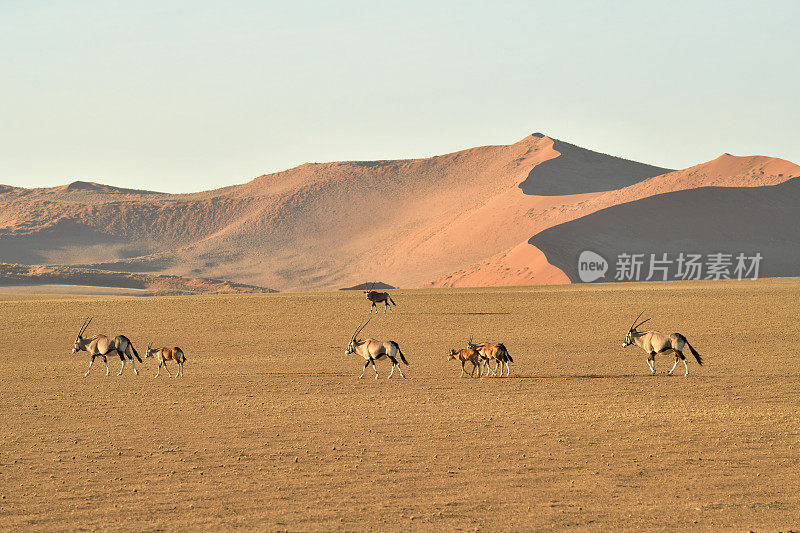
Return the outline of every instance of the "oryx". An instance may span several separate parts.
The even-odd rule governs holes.
[[[91,356],[91,362],[84,376],[89,376],[95,357],[102,357],[106,367],[106,375],[109,375],[109,368],[107,362],[107,355],[115,351],[118,354],[122,362],[122,366],[117,375],[121,375],[125,367],[126,357],[131,360],[134,367],[135,374],[139,374],[138,369],[136,367],[134,357],[142,363],[142,360],[137,352],[128,338],[122,335],[118,335],[112,340],[104,335],[96,335],[90,338],[83,338],[83,334],[93,318],[92,316],[85,321],[76,337],[72,353],[76,353],[83,350],[87,351]]]
[[[473,366],[472,370],[468,374],[469,377],[473,377],[477,369],[477,377],[480,378],[482,372],[480,352],[474,348],[467,348],[465,349],[451,349],[447,359],[448,361],[456,359],[461,362],[461,373],[459,377],[463,377],[466,371],[464,366],[468,360]]]
[[[685,367],[685,377],[689,373],[686,358],[682,352],[685,345],[700,365],[704,364],[700,354],[691,346],[686,337],[679,333],[665,334],[653,331],[639,332],[638,327],[650,320],[649,318],[637,324],[637,320],[642,316],[641,312],[634,321],[630,328],[622,345],[623,348],[635,344],[648,353],[647,363],[653,376],[655,372],[655,356],[659,353],[665,354],[671,351],[675,354],[675,361],[668,375],[672,374],[680,359]]]
[[[513,363],[514,361],[503,343],[488,343],[486,342],[477,344],[473,342],[473,337],[471,336],[468,342],[468,346],[478,351],[482,359],[482,363],[486,365],[487,369],[486,376],[490,371],[495,377],[499,368],[499,377],[503,377],[503,365],[505,365],[506,377],[510,376],[510,363]],[[494,369],[491,368],[490,363],[491,360],[497,361]]]
[[[166,369],[170,378],[172,377],[171,373],[166,365],[166,361],[176,361],[178,368],[178,372],[176,373],[176,377],[183,377],[183,365],[186,361],[186,357],[182,350],[178,347],[168,348],[164,347],[160,348],[152,348],[152,343],[150,343],[146,349],[145,358],[151,357],[155,357],[159,362],[156,378],[160,376],[160,370],[162,366]]]
[[[392,307],[388,304],[397,305],[392,299],[388,292],[380,292],[373,290],[375,283],[373,283],[368,290],[363,291],[367,300],[371,302],[370,315],[373,309],[377,315],[377,304],[383,302],[385,305],[384,312],[386,315],[386,310],[389,309],[393,313]]]
[[[392,370],[388,377],[391,378],[396,368],[404,379],[405,377],[396,358],[398,354],[404,364],[408,364],[398,344],[394,341],[379,341],[371,338],[363,339],[357,339],[357,336],[372,318],[370,317],[367,321],[356,330],[352,337],[345,352],[345,355],[356,353],[365,359],[365,365],[359,379],[363,378],[366,369],[371,363],[375,373],[375,378],[378,379],[379,377],[375,362],[385,356],[392,362]]]

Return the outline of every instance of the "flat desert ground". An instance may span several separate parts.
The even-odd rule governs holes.
[[[343,351],[354,328],[367,318],[368,305],[359,292],[173,297],[0,294],[0,528],[6,530],[188,530],[213,529],[291,530],[708,529],[797,529],[800,525],[800,347],[797,324],[800,278],[746,281],[395,291],[396,313],[374,317],[363,334],[397,341],[408,359],[407,378],[387,380],[388,363],[379,361],[380,379],[357,379],[363,363]],[[183,379],[154,378],[157,364],[148,358],[137,377],[129,364],[118,378],[119,358],[110,361],[112,375],[107,378],[100,360],[87,378],[88,355],[70,353],[75,334],[87,314],[95,317],[88,333],[127,334],[141,354],[149,342],[182,346],[188,357]],[[667,376],[671,357],[656,359],[657,376],[649,377],[644,353],[636,347],[620,348],[628,326],[642,309],[655,330],[682,332],[705,358],[705,366],[690,362],[690,377]],[[504,342],[515,360],[510,378],[460,379],[458,363],[445,361],[448,348],[465,345],[468,336]]]

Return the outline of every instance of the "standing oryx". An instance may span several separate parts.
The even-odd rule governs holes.
[[[686,337],[679,333],[673,333],[668,335],[653,331],[640,332],[637,328],[651,319],[649,318],[637,324],[636,322],[641,316],[643,312],[636,319],[630,327],[622,346],[624,348],[633,344],[638,346],[648,353],[647,364],[651,371],[651,375],[655,375],[655,366],[654,361],[657,353],[667,353],[671,351],[675,354],[675,361],[672,368],[667,374],[671,376],[680,359],[682,360],[685,367],[685,376],[688,376],[688,366],[684,354],[682,353],[684,346],[687,346],[699,364],[703,364],[700,354],[691,346]]]
[[[488,375],[490,371],[494,377],[496,375],[499,368],[499,377],[503,377],[503,365],[505,365],[506,373],[507,378],[510,374],[510,363],[514,362],[511,356],[503,343],[485,343],[474,344],[472,335],[468,342],[469,347],[478,351],[484,364],[486,365],[487,371],[484,375]],[[491,360],[497,361],[494,369],[491,368],[490,363]]]
[[[104,335],[96,335],[90,338],[83,338],[83,334],[90,323],[93,317],[89,317],[83,324],[75,341],[72,353],[76,353],[83,350],[87,351],[91,356],[91,361],[85,376],[89,375],[91,368],[96,357],[102,357],[106,367],[106,375],[109,375],[109,370],[107,362],[107,356],[112,352],[116,352],[119,356],[122,362],[122,366],[117,375],[121,375],[125,367],[125,357],[131,360],[134,367],[135,374],[139,374],[135,364],[134,355],[141,363],[142,360],[128,338],[122,335],[117,336],[112,340]]]
[[[170,378],[173,378],[166,364],[166,361],[175,361],[178,366],[178,371],[175,377],[183,377],[183,365],[186,361],[186,357],[180,347],[166,348],[152,348],[152,343],[149,343],[145,355],[145,359],[149,357],[156,357],[159,362],[158,370],[155,376],[157,378],[160,374],[160,370],[162,366],[166,369]]]
[[[392,307],[388,304],[397,305],[392,299],[388,292],[380,292],[373,290],[375,284],[373,283],[368,290],[364,291],[366,299],[371,302],[370,315],[373,309],[377,315],[378,312],[376,304],[383,302],[385,305],[384,312],[386,315],[386,310],[388,309],[393,312]]]
[[[459,377],[462,378],[466,372],[465,367],[466,362],[469,361],[473,366],[472,370],[468,373],[469,377],[473,377],[477,369],[477,377],[480,378],[482,373],[481,358],[479,351],[474,348],[467,348],[465,349],[451,349],[447,359],[448,361],[456,359],[461,362],[461,373]]]
[[[394,341],[383,342],[371,338],[363,339],[357,339],[357,336],[371,319],[371,317],[365,323],[356,330],[351,339],[345,352],[346,356],[355,352],[366,360],[360,379],[362,378],[367,367],[371,363],[375,373],[375,379],[379,378],[375,363],[375,361],[387,356],[392,363],[392,370],[388,378],[391,378],[396,368],[405,380],[405,377],[396,358],[398,354],[404,364],[408,364],[398,344]]]

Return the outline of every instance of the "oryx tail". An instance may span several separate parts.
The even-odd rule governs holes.
[[[703,366],[703,362],[701,356],[691,345],[686,338],[686,337],[681,334],[675,334],[679,339],[683,341],[697,361],[699,365]]]
[[[510,362],[512,363],[514,362],[507,349],[502,343],[498,343],[497,345],[500,350],[502,355]]]
[[[139,362],[142,362],[142,360],[137,351],[130,341],[129,342],[130,346],[133,353],[133,354]]]
[[[118,353],[127,355],[129,360],[133,360],[134,355],[140,363],[143,362],[141,358],[129,339],[123,335],[119,335],[116,339],[116,344]],[[129,346],[132,352],[133,356],[129,353],[127,349]]]
[[[400,356],[401,360],[404,364],[409,365],[409,364],[405,358],[404,355],[400,349],[399,344],[394,341],[389,341],[390,344],[396,348],[397,352]]]

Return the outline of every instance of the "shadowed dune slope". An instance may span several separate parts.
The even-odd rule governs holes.
[[[670,170],[592,151],[559,140],[553,139],[553,147],[560,155],[534,167],[520,187],[525,194],[549,196],[570,195],[605,191],[618,189],[657,175],[664,174]]]
[[[580,252],[587,250],[598,252],[610,262],[606,280],[613,280],[616,261],[619,254],[655,253],[658,258],[665,252],[674,260],[679,253],[733,254],[731,272],[735,266],[737,253],[752,256],[759,252],[763,257],[758,274],[762,277],[795,276],[800,272],[798,257],[800,234],[797,229],[800,218],[800,178],[782,184],[762,187],[706,187],[663,194],[608,208],[543,231],[530,239],[530,244],[545,251],[549,261],[564,272],[573,281],[578,280],[577,265]],[[676,279],[676,269],[671,268],[667,279]],[[643,269],[643,277],[649,274]]]

